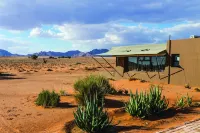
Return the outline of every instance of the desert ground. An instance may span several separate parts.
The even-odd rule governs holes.
[[[74,92],[73,85],[76,80],[90,74],[102,74],[107,72],[102,67],[90,57],[85,57],[66,59],[46,59],[47,63],[44,63],[42,58],[35,60],[29,59],[26,57],[16,57],[8,58],[2,57],[0,61],[0,133],[64,133],[64,125],[74,120],[73,111],[76,111],[77,104],[73,96]],[[143,120],[133,117],[132,117],[123,110],[124,102],[129,101],[129,95],[108,95],[106,98],[106,102],[105,106],[109,112],[109,116],[113,118],[113,124],[117,124],[116,126],[117,132],[137,132],[141,133],[146,132],[150,133],[158,131],[183,124],[185,122],[200,118],[200,107],[193,107],[187,110],[181,111],[174,111],[173,109],[166,111],[162,117],[155,117],[147,120]],[[59,93],[61,89],[67,91],[67,96],[61,96],[61,102],[57,108],[45,108],[36,106],[34,102],[38,95],[43,89],[54,90]],[[178,96],[189,94],[195,102],[200,102],[200,92],[195,91],[194,88],[187,89],[183,86],[161,84],[163,87],[163,93],[168,99],[171,107],[174,104]],[[130,81],[127,79],[122,79],[109,82],[117,89],[126,89],[135,92],[137,88],[139,91],[148,89],[151,83],[147,82],[142,84],[140,81]],[[113,71],[112,69],[104,60],[97,58],[108,70]],[[115,58],[107,58],[108,62],[113,66],[115,66]],[[73,132],[79,132],[79,130],[74,127]]]

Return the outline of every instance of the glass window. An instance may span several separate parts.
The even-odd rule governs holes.
[[[180,55],[178,54],[172,54],[172,67],[179,67],[180,66],[179,61],[180,63]]]
[[[137,57],[128,57],[128,69],[131,70],[136,70],[137,68]]]
[[[156,56],[158,57],[154,56],[152,57],[148,56],[144,56],[146,57],[128,57],[128,67],[129,71],[133,70],[142,71],[164,71],[166,63],[166,57],[164,56]]]

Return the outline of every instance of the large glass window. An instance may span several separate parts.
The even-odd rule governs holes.
[[[131,70],[136,70],[137,68],[137,64],[138,66],[137,61],[137,57],[128,57],[128,69]]]
[[[145,57],[128,57],[128,65],[129,71],[133,70],[142,71],[160,71],[158,72],[164,71],[165,68],[166,58],[165,56],[151,56],[153,57],[147,56],[143,56]]]

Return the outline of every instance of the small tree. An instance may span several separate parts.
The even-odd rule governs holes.
[[[34,60],[35,60],[39,57],[38,56],[34,54],[29,57]]]

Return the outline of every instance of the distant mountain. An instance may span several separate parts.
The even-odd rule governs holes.
[[[57,52],[51,51],[45,52],[47,51],[42,51],[38,53],[33,53],[39,56],[56,56],[56,57],[60,56],[64,56],[79,57],[92,56],[96,56],[94,55],[104,53],[108,51],[108,49],[94,49],[88,52],[82,52],[78,50],[74,50],[65,52]],[[13,54],[5,50],[0,49],[0,56],[21,56],[23,55]],[[32,54],[28,54],[27,56],[34,55]]]
[[[93,49],[92,51],[88,52],[88,54],[93,55],[104,53],[110,51],[107,49]]]
[[[12,53],[9,52],[5,50],[0,49],[0,56],[12,56]]]
[[[107,49],[94,49],[90,51],[85,53],[83,52],[80,53],[76,55],[73,56],[75,57],[87,57],[94,56],[98,54],[104,53],[110,51]]]
[[[42,51],[38,53],[33,53],[39,56],[73,56],[78,54],[82,52],[81,51],[75,50],[73,51],[62,52],[58,52],[48,51],[49,52]]]

